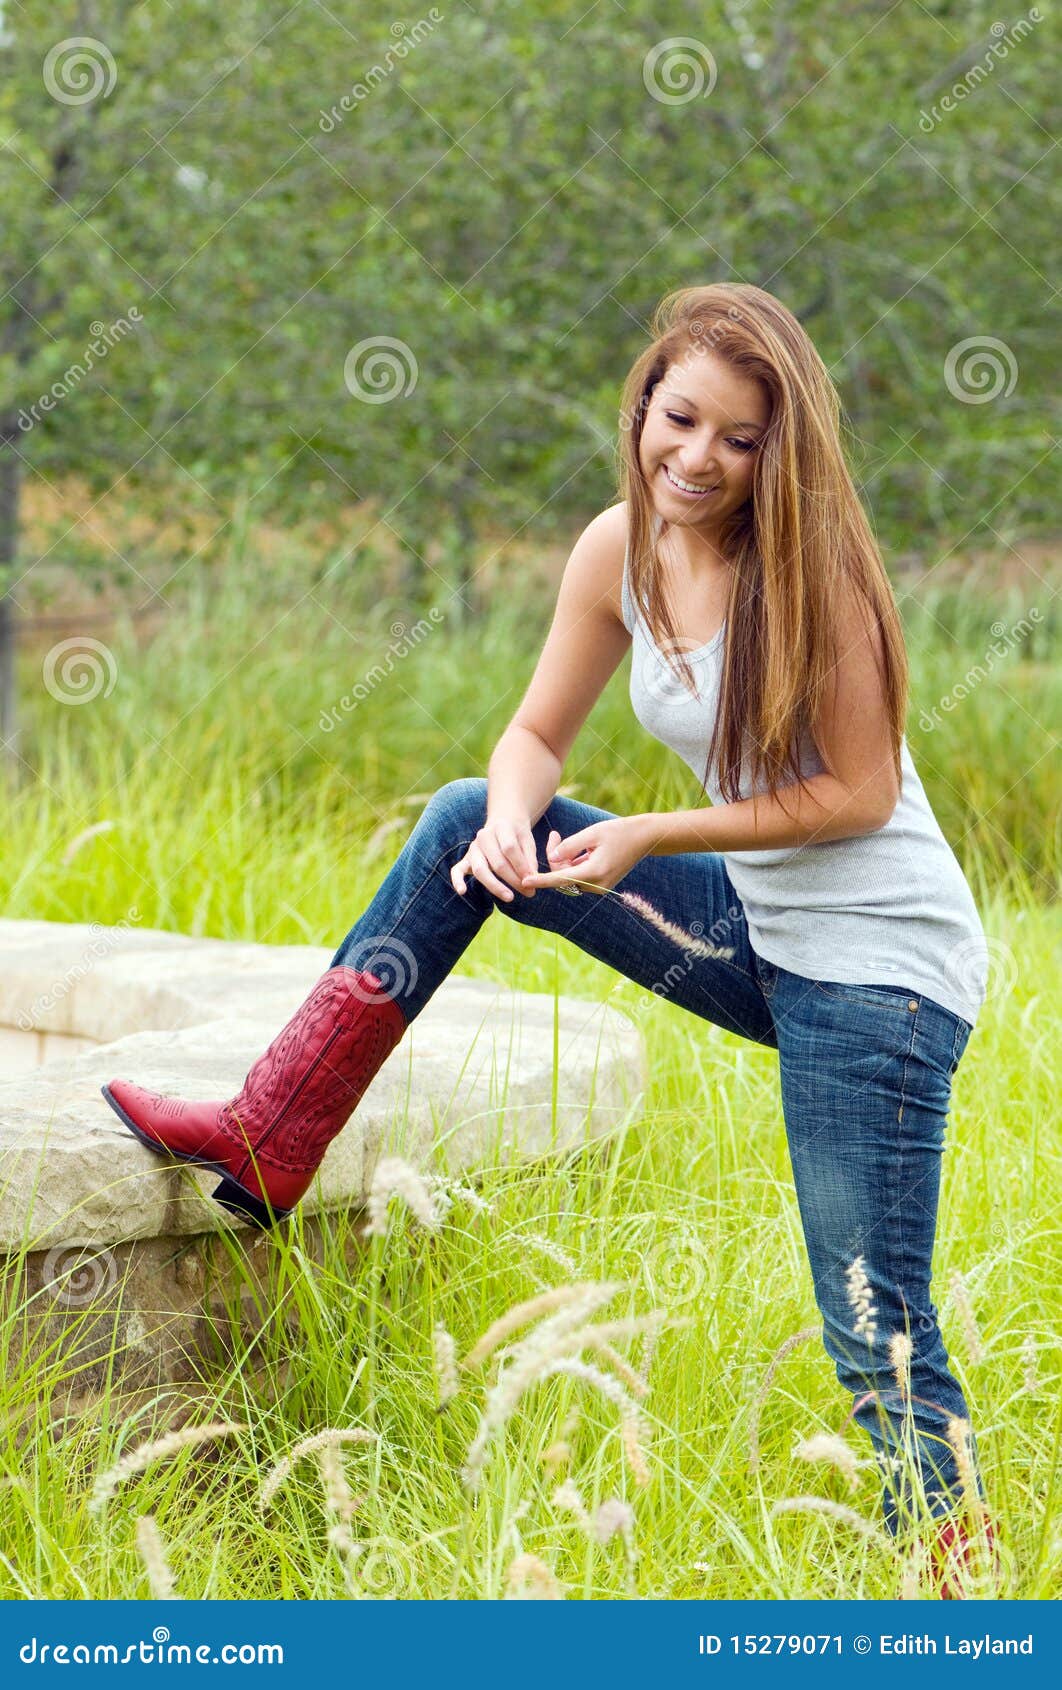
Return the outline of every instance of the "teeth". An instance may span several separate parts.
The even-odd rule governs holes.
[[[683,480],[673,472],[665,465],[665,472],[668,476],[680,489],[694,493],[704,493],[712,489],[688,483]]]

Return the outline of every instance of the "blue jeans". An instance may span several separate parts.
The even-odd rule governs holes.
[[[587,892],[577,898],[549,887],[506,901],[469,876],[464,896],[456,893],[449,875],[485,821],[487,780],[467,777],[436,791],[372,901],[337,950],[330,965],[372,970],[412,1021],[497,907],[523,924],[561,935],[620,973],[697,1016],[778,1051],[782,1104],[795,1186],[826,1351],[854,1401],[853,1418],[869,1434],[885,1474],[883,1513],[889,1530],[896,1533],[919,1501],[909,1482],[914,1469],[933,1515],[958,1508],[963,1489],[945,1429],[950,1418],[970,1419],[962,1392],[950,1370],[929,1288],[940,1173],[951,1081],[970,1035],[971,1025],[927,996],[897,985],[849,985],[803,977],[759,957],[750,945],[744,911],[719,854],[707,851],[643,858],[615,889],[636,893],[689,932],[733,951],[727,960],[699,957],[615,896]],[[533,830],[540,870],[548,871],[545,844],[551,828],[565,837],[612,813],[556,795]],[[889,1352],[889,1338],[906,1333],[913,1347],[906,1393],[901,1390]],[[861,1319],[853,1303],[852,1262],[861,1262],[873,1306]],[[902,1449],[908,1456],[901,1474],[893,1463]],[[976,1442],[970,1438],[976,1484]]]

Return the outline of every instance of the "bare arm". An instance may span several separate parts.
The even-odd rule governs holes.
[[[565,761],[590,710],[630,646],[630,636],[621,619],[620,586],[627,528],[626,505],[616,505],[599,514],[580,535],[566,564],[552,624],[529,687],[488,762],[487,820],[465,857],[450,873],[457,890],[464,891],[464,877],[471,873],[498,896],[508,897],[507,887],[529,895],[521,880],[526,870],[537,866],[530,829],[541,817],[557,789]]]
[[[560,782],[562,762],[535,731],[514,721],[506,729],[497,743],[488,765],[487,819],[519,816],[533,826],[540,819]]]

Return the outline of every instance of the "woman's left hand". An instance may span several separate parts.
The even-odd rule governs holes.
[[[589,892],[611,890],[647,853],[651,840],[651,816],[614,817],[594,823],[562,840],[555,832],[551,832],[547,845],[547,858],[554,866],[551,871],[524,875],[521,882],[524,886],[561,888],[577,883],[576,890]]]

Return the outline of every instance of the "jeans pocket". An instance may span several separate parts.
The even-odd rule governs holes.
[[[872,1007],[883,1008],[909,1014],[921,1007],[919,994],[901,985],[850,983],[827,981],[815,981],[814,985],[817,992],[835,1001],[841,1002],[864,1003]]]

